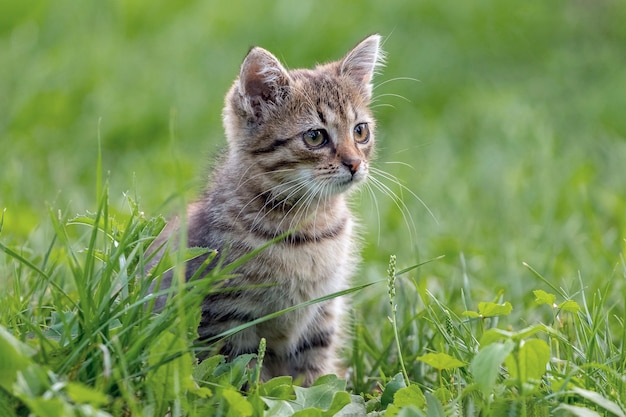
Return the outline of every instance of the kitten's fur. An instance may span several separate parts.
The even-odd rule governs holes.
[[[188,208],[188,246],[217,249],[227,264],[290,230],[295,231],[281,241],[270,246],[238,269],[235,277],[221,284],[238,290],[209,294],[202,305],[202,317],[199,329],[200,340],[207,339],[233,327],[282,309],[348,288],[348,281],[357,263],[353,233],[353,220],[344,198],[346,192],[367,178],[374,141],[374,122],[369,107],[372,95],[372,78],[377,67],[383,63],[379,35],[372,35],[361,42],[341,60],[309,69],[286,70],[270,52],[258,47],[251,49],[242,64],[239,76],[226,96],[223,117],[229,150],[215,172],[208,190],[202,199]],[[292,375],[308,385],[321,375],[338,371],[337,347],[343,338],[340,322],[346,306],[340,297],[291,312],[238,333],[225,342],[221,352],[231,357],[243,353],[256,352],[261,336],[267,339],[267,351],[263,366],[263,380],[279,375]],[[186,270],[189,279],[203,260],[188,261]],[[160,288],[170,286],[172,276],[165,276]],[[166,232],[153,245],[158,246],[168,237]],[[170,224],[170,232],[178,226]]]

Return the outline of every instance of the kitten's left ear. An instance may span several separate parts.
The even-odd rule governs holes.
[[[263,48],[257,47],[253,47],[244,60],[241,67],[239,79],[239,92],[248,102],[253,113],[257,119],[262,119],[267,116],[266,112],[272,107],[281,103],[285,95],[290,82],[290,78],[287,72],[275,56]]]
[[[349,76],[357,85],[367,100],[370,100],[372,95],[372,80],[377,68],[384,65],[384,53],[380,46],[381,36],[377,34],[368,37],[362,41],[345,56],[340,63],[340,74]]]

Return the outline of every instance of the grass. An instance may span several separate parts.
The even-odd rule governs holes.
[[[622,161],[626,160],[625,87],[626,8],[620,1],[578,2],[528,2],[518,5],[488,0],[455,4],[436,2],[362,2],[357,5],[318,2],[265,6],[249,1],[227,4],[210,1],[180,2],[159,8],[145,1],[86,4],[4,1],[0,9],[0,206],[4,208],[0,245],[0,415],[166,415],[262,415],[331,415],[336,412],[400,415],[625,415],[624,351],[626,198]],[[137,279],[146,260],[143,251],[169,214],[178,210],[202,188],[203,170],[224,145],[220,117],[223,98],[249,45],[259,44],[273,51],[292,68],[336,58],[371,31],[384,34],[389,63],[377,80],[378,168],[397,177],[417,198],[399,185],[386,181],[403,203],[386,196],[355,195],[354,205],[363,223],[363,261],[354,285],[353,339],[344,354],[352,372],[348,383],[328,376],[306,390],[283,378],[259,384],[246,356],[229,365],[216,356],[196,366],[192,351],[199,295],[191,290],[173,298],[167,314],[150,315],[146,280]],[[221,277],[217,272],[199,287]]]

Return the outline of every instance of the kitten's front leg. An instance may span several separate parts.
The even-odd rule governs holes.
[[[292,348],[289,357],[289,365],[291,373],[296,379],[301,379],[302,386],[309,386],[314,383],[318,377],[328,374],[336,374],[340,371],[338,353],[338,338],[339,326],[337,320],[327,314],[323,314],[325,320],[319,320],[308,328],[302,335],[297,345]]]

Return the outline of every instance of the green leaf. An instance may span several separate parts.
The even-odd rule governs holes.
[[[567,300],[557,306],[560,310],[572,313],[576,313],[581,310],[579,304],[572,300]]]
[[[324,375],[320,377],[313,383],[312,387],[319,386],[324,386],[331,387],[336,390],[345,390],[346,386],[346,381],[338,378],[335,374],[329,374],[328,375]]]
[[[101,392],[76,382],[69,382],[66,387],[66,391],[69,397],[74,403],[81,404],[89,404],[97,408],[100,408],[109,402],[107,396]]]
[[[509,373],[512,378],[519,378],[522,382],[526,382],[530,380],[540,380],[546,371],[546,366],[550,358],[550,348],[546,342],[540,339],[531,339],[522,343],[520,349],[507,357],[506,363]],[[517,362],[514,360],[517,356]]]
[[[509,315],[513,309],[510,302],[506,302],[503,304],[499,304],[492,302],[479,302],[478,307],[478,312],[472,311],[466,311],[462,313],[463,316],[471,318],[485,318],[499,316]]]
[[[425,395],[427,406],[428,411],[427,415],[430,417],[445,417],[445,413],[442,406],[441,402],[432,394],[428,392]]]
[[[344,407],[338,412],[334,415],[337,417],[349,417],[362,416],[367,415],[366,406],[364,398],[359,395],[350,395],[351,402]]]
[[[277,400],[266,398],[262,398],[262,399],[268,407],[264,415],[276,417],[291,417],[295,412],[294,408],[294,404],[288,401],[284,400]]]
[[[48,398],[41,396],[37,397],[23,398],[24,402],[30,410],[32,415],[40,417],[64,417],[73,416],[77,415],[73,411],[69,403],[58,397]]]
[[[432,394],[443,404],[447,404],[448,403],[453,399],[453,395],[449,389],[444,386],[441,386],[435,390]]]
[[[209,357],[205,359],[199,364],[195,366],[193,376],[195,380],[204,380],[208,379],[213,376],[218,366],[226,362],[225,356],[221,355],[215,355]]]
[[[568,412],[569,414],[575,417],[601,417],[601,415],[594,411],[587,408],[572,405],[564,404],[560,404],[554,411],[564,410]]]
[[[394,394],[394,405],[400,408],[412,405],[418,408],[422,408],[425,404],[425,399],[424,395],[418,385],[413,384],[407,387],[402,388]]]
[[[252,415],[254,411],[252,405],[247,401],[245,397],[238,392],[232,389],[226,389],[221,391],[221,396],[225,399],[228,404],[228,410],[227,417],[247,417]]]
[[[413,406],[408,406],[403,408],[395,415],[398,417],[424,417],[424,414],[417,408]]]
[[[406,385],[402,373],[398,373],[387,383],[383,392],[381,396],[381,405],[385,408],[390,404],[392,404],[394,399],[395,394],[401,389],[406,387]]]
[[[477,385],[485,395],[490,394],[495,384],[501,365],[514,348],[514,344],[510,339],[502,343],[493,343],[481,349],[471,362],[469,369],[472,374]]]
[[[626,417],[626,414],[622,410],[619,405],[612,401],[604,397],[600,394],[596,392],[582,389],[583,388],[574,387],[573,390],[574,392],[587,400],[592,402],[609,412],[619,417]]]
[[[327,375],[320,378],[310,387],[293,386],[293,391],[291,389],[291,377],[276,378],[261,386],[261,391],[277,391],[281,395],[290,397],[294,390],[296,395],[295,400],[288,400],[262,397],[263,401],[269,406],[266,415],[278,416],[311,417],[329,417],[339,414],[345,407],[354,403],[349,393],[345,391],[346,382],[333,375]],[[364,411],[364,407],[355,404],[354,410]]]
[[[241,388],[247,381],[248,366],[252,360],[256,358],[256,354],[243,354],[234,358],[232,361],[220,363],[214,370],[214,376],[218,377],[216,382],[220,385],[228,385],[237,388]]]
[[[454,369],[462,367],[466,365],[465,363],[445,353],[426,353],[428,354],[415,358],[420,361],[421,361],[434,368],[438,370],[447,370]]]
[[[532,292],[535,296],[535,303],[541,305],[545,304],[550,306],[551,307],[555,306],[554,305],[556,300],[556,296],[553,294],[548,293],[542,290],[536,290]]]
[[[511,336],[510,332],[506,332],[500,329],[492,328],[484,332],[480,340],[480,349],[483,349],[485,347],[503,339],[509,339]]]
[[[503,304],[499,304],[491,302],[479,302],[478,307],[478,311],[481,317],[491,317],[509,315],[513,309],[510,302],[506,302]]]
[[[550,328],[542,324],[537,324],[535,325],[529,326],[518,331],[510,333],[510,337],[514,340],[519,341],[526,339],[538,333],[543,332],[550,332]]]
[[[295,396],[292,381],[292,376],[282,376],[273,378],[266,382],[260,385],[260,395],[266,397],[270,397],[274,399],[291,399]]]
[[[28,367],[31,362],[30,357],[34,355],[34,350],[17,339],[2,326],[0,326],[0,387],[4,388],[7,392],[12,392],[12,387],[16,379],[17,372],[22,371]]]
[[[324,416],[322,410],[315,408],[306,408],[308,409],[301,410],[294,413],[293,413],[292,417],[320,417]]]
[[[351,398],[349,393],[345,391],[340,391],[335,393],[330,407],[321,414],[325,417],[330,417],[334,416],[341,410],[346,406],[351,403]]]
[[[311,407],[326,410],[333,404],[335,394],[339,391],[345,391],[345,381],[341,380],[334,375],[328,375],[320,378],[309,388],[293,386],[296,396],[295,402],[300,405],[300,409],[310,408]]]

